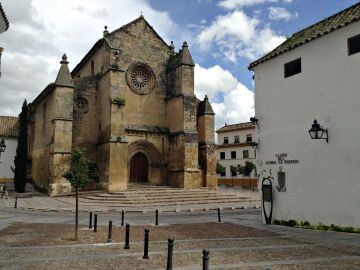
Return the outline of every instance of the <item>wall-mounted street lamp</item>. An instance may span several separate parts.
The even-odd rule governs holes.
[[[257,124],[258,120],[256,117],[250,117],[250,122]]]
[[[325,139],[328,144],[328,130],[323,128],[320,124],[319,125],[316,119],[313,122],[311,129],[308,131],[312,139]]]
[[[256,125],[258,128],[259,130],[259,126],[258,122],[259,120],[254,116],[255,117],[250,117],[250,122]]]
[[[258,142],[251,141],[251,142],[246,143],[252,147],[252,148],[257,149],[259,148],[259,142],[260,144],[259,140]]]

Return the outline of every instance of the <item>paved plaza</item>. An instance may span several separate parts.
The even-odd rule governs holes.
[[[202,269],[202,251],[205,247],[210,250],[209,269],[273,269],[360,269],[360,235],[343,233],[308,230],[273,225],[269,226],[260,223],[260,209],[246,209],[224,210],[221,215],[222,223],[218,222],[217,211],[173,212],[163,212],[159,214],[159,226],[154,225],[155,217],[153,212],[130,212],[125,214],[125,223],[130,223],[130,250],[124,250],[124,242],[125,228],[120,226],[121,218],[118,212],[108,212],[98,213],[98,232],[94,233],[88,226],[89,215],[85,212],[80,213],[79,242],[72,241],[73,234],[74,212],[36,211],[0,207],[0,269],[165,269],[167,260],[167,238],[174,237],[173,269]],[[149,260],[142,260],[144,228],[150,229]],[[107,243],[107,224],[110,219],[114,225],[112,243]]]

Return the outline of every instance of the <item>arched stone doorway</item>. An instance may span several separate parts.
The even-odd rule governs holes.
[[[146,182],[150,184],[160,184],[165,177],[162,177],[163,173],[162,174],[163,165],[162,158],[160,152],[155,145],[148,141],[144,140],[140,140],[130,143],[128,149],[128,182],[131,183],[142,182]],[[143,175],[138,177],[135,175],[139,172],[139,168]],[[147,175],[145,172],[146,169],[140,169],[139,166],[146,167],[147,169]],[[147,162],[147,166],[143,165]],[[135,161],[139,158],[138,162]]]
[[[143,153],[139,152],[132,156],[132,157],[130,161],[130,182],[135,183],[147,183],[148,181],[148,159]]]

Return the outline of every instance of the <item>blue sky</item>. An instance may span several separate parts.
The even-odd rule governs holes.
[[[30,0],[24,1],[2,0],[3,7],[10,21],[10,29],[0,36],[0,46],[5,48],[2,60],[2,77],[0,81],[0,90],[2,94],[0,101],[0,115],[17,115],[25,98],[31,101],[44,89],[47,84],[54,81],[59,67],[59,61],[64,51],[68,54],[71,69],[77,64],[97,40],[101,38],[104,25],[108,25],[110,32],[136,18],[142,13],[155,30],[169,43],[173,40],[178,51],[184,39],[188,41],[192,55],[196,63],[195,74],[196,95],[201,99],[207,94],[216,113],[216,128],[226,123],[234,123],[246,121],[254,114],[252,74],[247,68],[248,64],[284,41],[287,36],[323,19],[358,2],[354,0],[184,0],[55,0]]]

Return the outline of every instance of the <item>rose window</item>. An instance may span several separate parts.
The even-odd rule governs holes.
[[[153,72],[149,66],[145,64],[141,63],[135,63],[128,68],[126,75],[127,82],[129,86],[135,93],[140,94],[147,94],[153,90],[155,85],[155,77]]]
[[[75,102],[76,108],[78,111],[82,111],[83,112],[87,111],[88,107],[88,101],[85,99],[81,97],[78,97]]]

